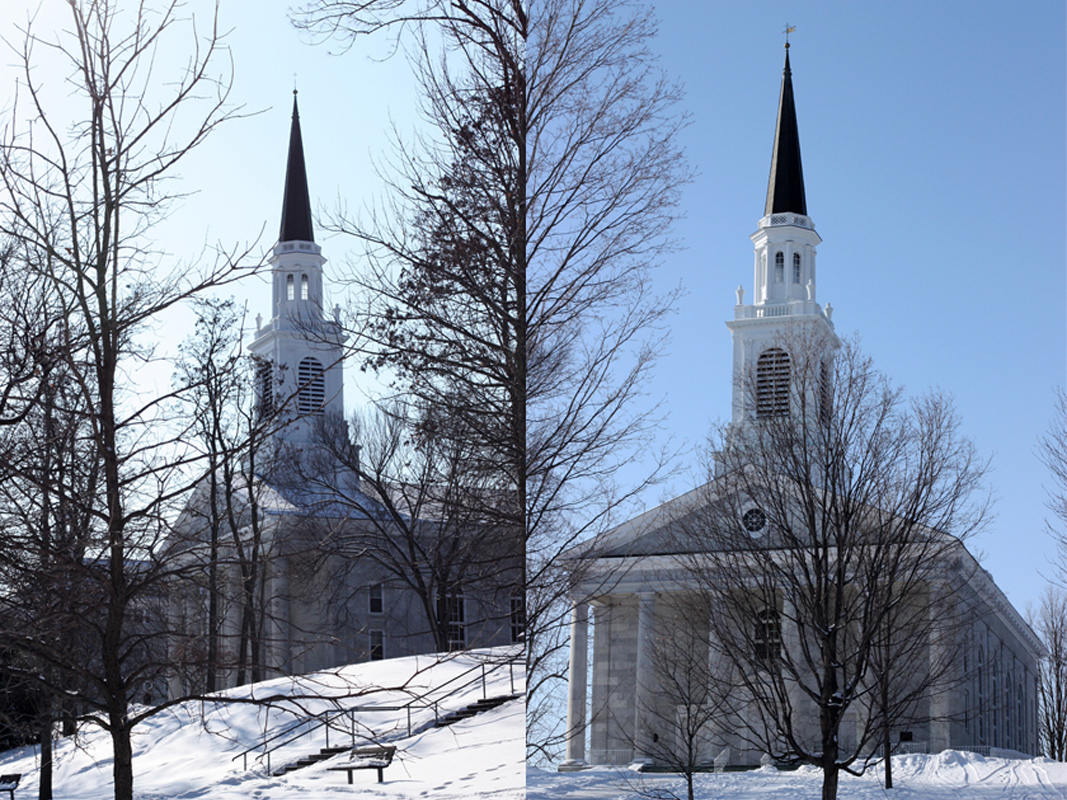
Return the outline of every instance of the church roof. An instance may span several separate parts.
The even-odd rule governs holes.
[[[765,215],[788,212],[807,215],[799,139],[788,52],[787,48],[781,88],[775,137],[765,211]]]
[[[294,89],[294,100],[280,229],[279,241],[314,241],[311,208],[304,157],[296,94]]]

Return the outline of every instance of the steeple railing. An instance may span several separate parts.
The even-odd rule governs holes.
[[[794,301],[786,303],[773,303],[762,305],[740,305],[735,307],[735,319],[757,319],[794,316],[819,316],[826,317],[825,313],[816,301]]]
[[[785,213],[776,213],[768,215],[762,218],[759,223],[759,228],[783,226],[793,226],[807,229],[814,230],[814,225],[810,217],[790,212]]]

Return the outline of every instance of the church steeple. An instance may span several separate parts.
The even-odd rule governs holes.
[[[294,88],[293,108],[279,239],[280,242],[301,241],[314,242],[311,208],[304,157],[297,100],[297,93]]]
[[[823,353],[791,352],[800,332],[816,333],[825,353],[837,347],[829,304],[822,306],[816,301],[816,248],[822,241],[807,213],[789,55],[787,50],[780,94],[771,169],[764,215],[750,238],[754,245],[754,293],[749,305],[745,303],[745,289],[739,285],[733,319],[727,322],[734,341],[733,421],[738,427],[753,419],[791,412],[790,382],[794,369],[806,369],[804,359],[821,358]],[[818,407],[813,398],[809,408]]]
[[[765,210],[765,215],[789,212],[807,215],[799,138],[788,50],[790,44],[786,43],[786,51],[770,175]]]
[[[265,321],[258,317],[256,335],[248,349],[258,360],[256,389],[259,406],[265,412],[283,412],[273,419],[280,424],[274,438],[292,443],[309,443],[312,438],[311,418],[326,412],[343,414],[343,379],[342,368],[344,335],[335,312],[333,321],[324,318],[323,266],[325,262],[320,245],[314,242],[310,201],[298,110],[294,91],[294,98],[279,239],[271,251],[272,302],[270,319]]]

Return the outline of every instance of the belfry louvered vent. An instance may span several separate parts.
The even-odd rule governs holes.
[[[302,360],[299,365],[298,370],[299,391],[298,396],[298,413],[304,415],[322,413],[325,396],[325,385],[322,365],[318,360],[309,357]]]
[[[756,413],[758,418],[765,418],[787,414],[789,410],[790,376],[790,359],[788,353],[779,348],[771,348],[761,354],[757,362],[756,379]]]

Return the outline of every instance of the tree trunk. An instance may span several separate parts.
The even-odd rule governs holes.
[[[52,729],[51,708],[45,708],[40,715],[40,749],[41,755],[39,779],[39,789],[38,800],[52,800],[53,755],[52,742]]]
[[[112,728],[111,733],[114,757],[113,768],[114,792],[114,800],[133,800],[133,778],[131,730],[124,718]]]
[[[822,791],[822,800],[836,800],[838,787],[839,775],[839,770],[835,765],[830,767],[824,766],[824,773]]]
[[[885,772],[885,789],[893,789],[891,761],[891,753],[890,730],[887,723],[884,733],[884,750]]]

